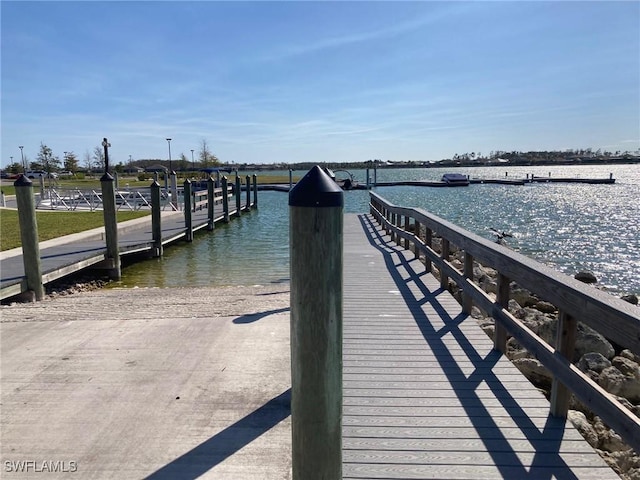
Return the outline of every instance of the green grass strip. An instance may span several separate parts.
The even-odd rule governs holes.
[[[103,211],[85,212],[55,211],[36,211],[39,241],[43,241],[104,226]],[[21,246],[20,235],[17,210],[0,209],[0,250],[4,251]],[[150,211],[118,211],[116,221],[121,222],[150,215]]]

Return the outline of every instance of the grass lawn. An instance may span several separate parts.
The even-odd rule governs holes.
[[[42,241],[103,226],[104,222],[102,211],[86,212],[52,211],[36,211],[39,241]],[[7,250],[21,246],[17,210],[0,209],[0,250]],[[151,214],[150,211],[123,211],[117,213],[117,221],[121,222]]]

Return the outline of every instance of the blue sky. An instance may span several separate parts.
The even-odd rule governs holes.
[[[640,148],[640,2],[624,2],[363,2],[167,2],[163,1],[59,2],[1,1],[1,162],[20,161],[19,144],[32,161],[43,141],[61,158],[64,151],[74,151],[80,158],[108,136],[112,161],[142,158],[168,158],[167,137],[171,137],[172,159],[198,149],[203,138],[223,162],[361,161],[375,158],[395,160],[437,160],[466,152],[583,148],[633,151]]]

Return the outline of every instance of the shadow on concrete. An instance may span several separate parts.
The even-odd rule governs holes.
[[[243,324],[252,323],[274,314],[282,313],[290,311],[289,307],[283,308],[254,313],[248,314],[243,315],[234,319],[233,322],[235,324]]]
[[[240,450],[285,419],[290,416],[291,394],[290,388],[240,420],[148,476],[146,478],[150,480],[191,480],[199,477],[226,459]]]

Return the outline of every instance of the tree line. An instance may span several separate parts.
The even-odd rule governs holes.
[[[26,171],[44,171],[49,174],[62,172],[74,175],[79,172],[89,172],[104,171],[105,165],[104,147],[100,145],[96,146],[91,150],[86,150],[81,159],[74,151],[64,151],[62,157],[55,154],[49,146],[41,141],[35,160],[30,160],[26,154],[22,157],[20,162],[13,162],[6,167],[6,171],[13,174],[17,174]],[[220,165],[218,157],[212,153],[207,141],[202,139],[197,154],[197,162],[188,158],[183,151],[177,159],[172,161],[173,169],[188,170],[192,168],[205,168]],[[134,160],[130,157],[126,162],[120,161],[113,166],[113,170],[120,173],[159,164],[169,167],[169,161],[157,159],[140,159]]]

